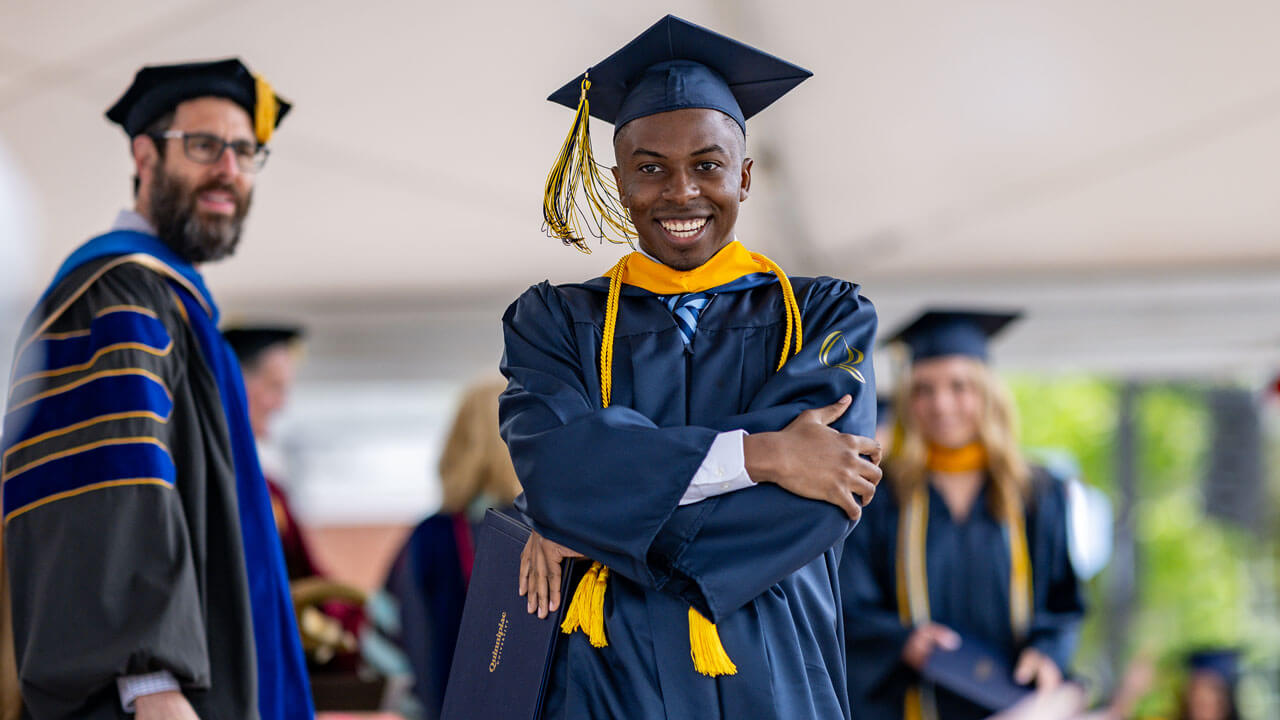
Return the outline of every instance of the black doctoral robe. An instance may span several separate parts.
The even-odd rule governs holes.
[[[108,257],[78,267],[52,289],[37,308],[19,346],[5,420],[3,473],[4,538],[18,670],[28,718],[125,719],[115,681],[120,676],[166,670],[173,674],[201,718],[257,719],[255,649],[231,444],[218,387],[203,359],[178,291],[157,269]]]

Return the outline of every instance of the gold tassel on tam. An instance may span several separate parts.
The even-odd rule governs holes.
[[[621,206],[617,187],[608,169],[594,160],[590,136],[590,114],[587,93],[591,83],[588,76],[584,74],[579,102],[572,127],[549,173],[544,190],[544,230],[550,237],[555,237],[585,253],[591,252],[584,239],[586,233],[609,242],[628,245],[638,237],[627,210]],[[584,197],[578,200],[579,188]]]
[[[593,562],[590,568],[579,582],[561,625],[561,632],[567,635],[581,628],[586,633],[592,646],[597,648],[607,646],[603,620],[603,606],[609,570],[598,562]]]
[[[738,672],[736,666],[728,656],[720,640],[716,626],[691,606],[688,614],[691,655],[696,672],[711,677],[717,677],[723,675],[734,675]]]
[[[254,123],[256,140],[263,146],[270,140],[276,125],[278,110],[278,105],[274,91],[272,87],[263,76],[255,74],[255,114]]]

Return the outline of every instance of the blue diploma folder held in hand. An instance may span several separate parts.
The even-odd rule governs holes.
[[[522,522],[493,510],[488,510],[478,534],[475,561],[466,599],[443,706],[442,720],[471,720],[479,718],[503,718],[535,720],[539,716],[561,618],[568,600],[569,583],[574,570],[572,560],[562,574],[561,603],[559,611],[543,619],[527,612],[527,600],[518,595],[520,556],[532,530]]]
[[[950,651],[935,647],[921,673],[925,679],[989,710],[996,711],[1006,709],[1031,693],[1033,689],[1014,683],[1011,665],[1006,657],[965,637],[960,647]]]

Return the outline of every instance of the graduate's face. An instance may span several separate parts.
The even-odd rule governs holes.
[[[667,266],[680,270],[690,270],[703,264],[732,240],[740,203],[748,197],[752,160],[745,157],[745,138],[734,120],[719,111],[704,109],[682,109],[639,118],[627,123],[618,133],[613,144],[618,165],[613,170],[623,207],[627,208],[638,233],[641,248]]]
[[[155,227],[160,238],[191,263],[217,260],[232,254],[239,241],[244,220],[251,204],[254,174],[241,171],[233,153],[228,148],[214,164],[202,164],[187,158],[183,148],[183,140],[178,138],[160,139],[141,137],[133,141],[140,182],[139,209]],[[191,133],[205,133],[230,141],[243,140],[254,141],[249,115],[238,104],[223,98],[205,97],[186,101],[177,106],[170,130]],[[163,152],[158,151],[153,143],[163,143]]]
[[[295,377],[297,361],[293,350],[289,345],[280,344],[263,351],[252,366],[245,369],[244,382],[251,426],[256,437],[265,439],[268,435],[271,420],[284,406]]]
[[[960,448],[978,440],[985,399],[979,376],[979,362],[970,357],[955,355],[927,359],[916,362],[911,369],[911,388],[909,408],[912,422],[927,442],[949,448]]]

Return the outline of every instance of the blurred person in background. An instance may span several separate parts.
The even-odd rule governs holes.
[[[464,392],[437,467],[444,495],[440,512],[419,523],[393,562],[380,601],[390,600],[399,615],[380,629],[398,646],[413,678],[414,708],[407,712],[414,717],[432,719],[440,716],[474,557],[474,533],[488,508],[510,510],[521,488],[509,455],[498,431],[498,398],[506,384],[497,379],[473,385]]]
[[[1006,659],[1016,682],[1049,691],[1059,684],[1073,651],[1084,608],[1069,555],[1064,487],[1041,468],[1027,465],[1018,448],[1013,404],[1009,393],[987,365],[987,341],[1016,317],[1012,314],[930,310],[892,337],[907,344],[912,362],[895,395],[895,445],[885,464],[890,489],[865,510],[862,522],[850,535],[841,564],[841,586],[846,620],[850,700],[856,717],[873,719],[983,718],[991,713],[949,690],[923,681],[921,672],[935,650],[956,650],[966,641],[980,643]]]
[[[347,674],[355,672],[359,659],[357,639],[365,618],[363,608],[365,594],[357,588],[333,580],[317,566],[307,540],[305,530],[296,520],[285,489],[276,476],[281,470],[268,467],[264,459],[264,477],[270,498],[272,513],[281,544],[303,644],[314,681],[316,672],[321,670]],[[245,394],[251,427],[260,449],[271,439],[271,428],[275,418],[285,406],[293,386],[301,360],[303,331],[299,327],[238,325],[223,329],[223,335],[237,356],[244,378]]]
[[[1237,708],[1236,691],[1239,678],[1238,665],[1240,651],[1230,648],[1214,648],[1193,652],[1186,659],[1188,674],[1180,699],[1180,712],[1178,720],[1239,720],[1240,716]]]
[[[251,427],[256,440],[260,443],[269,441],[272,422],[287,402],[298,369],[303,331],[298,327],[262,326],[233,326],[223,330],[223,335],[237,356],[244,377],[245,393]],[[273,516],[280,535],[287,570],[290,580],[318,575],[305,535],[293,516],[286,492],[275,475],[280,472],[267,467],[264,458],[264,475],[272,505]]]
[[[18,678],[27,715],[36,718],[118,718],[135,711],[138,718],[258,718],[274,720],[311,718],[310,695],[282,558],[254,445],[238,363],[217,329],[218,310],[196,266],[228,257],[236,248],[272,133],[291,106],[237,59],[143,68],[107,116],[129,136],[134,172],[134,208],[120,212],[112,229],[81,246],[65,261],[30,316],[18,343],[4,429],[4,546]]]

